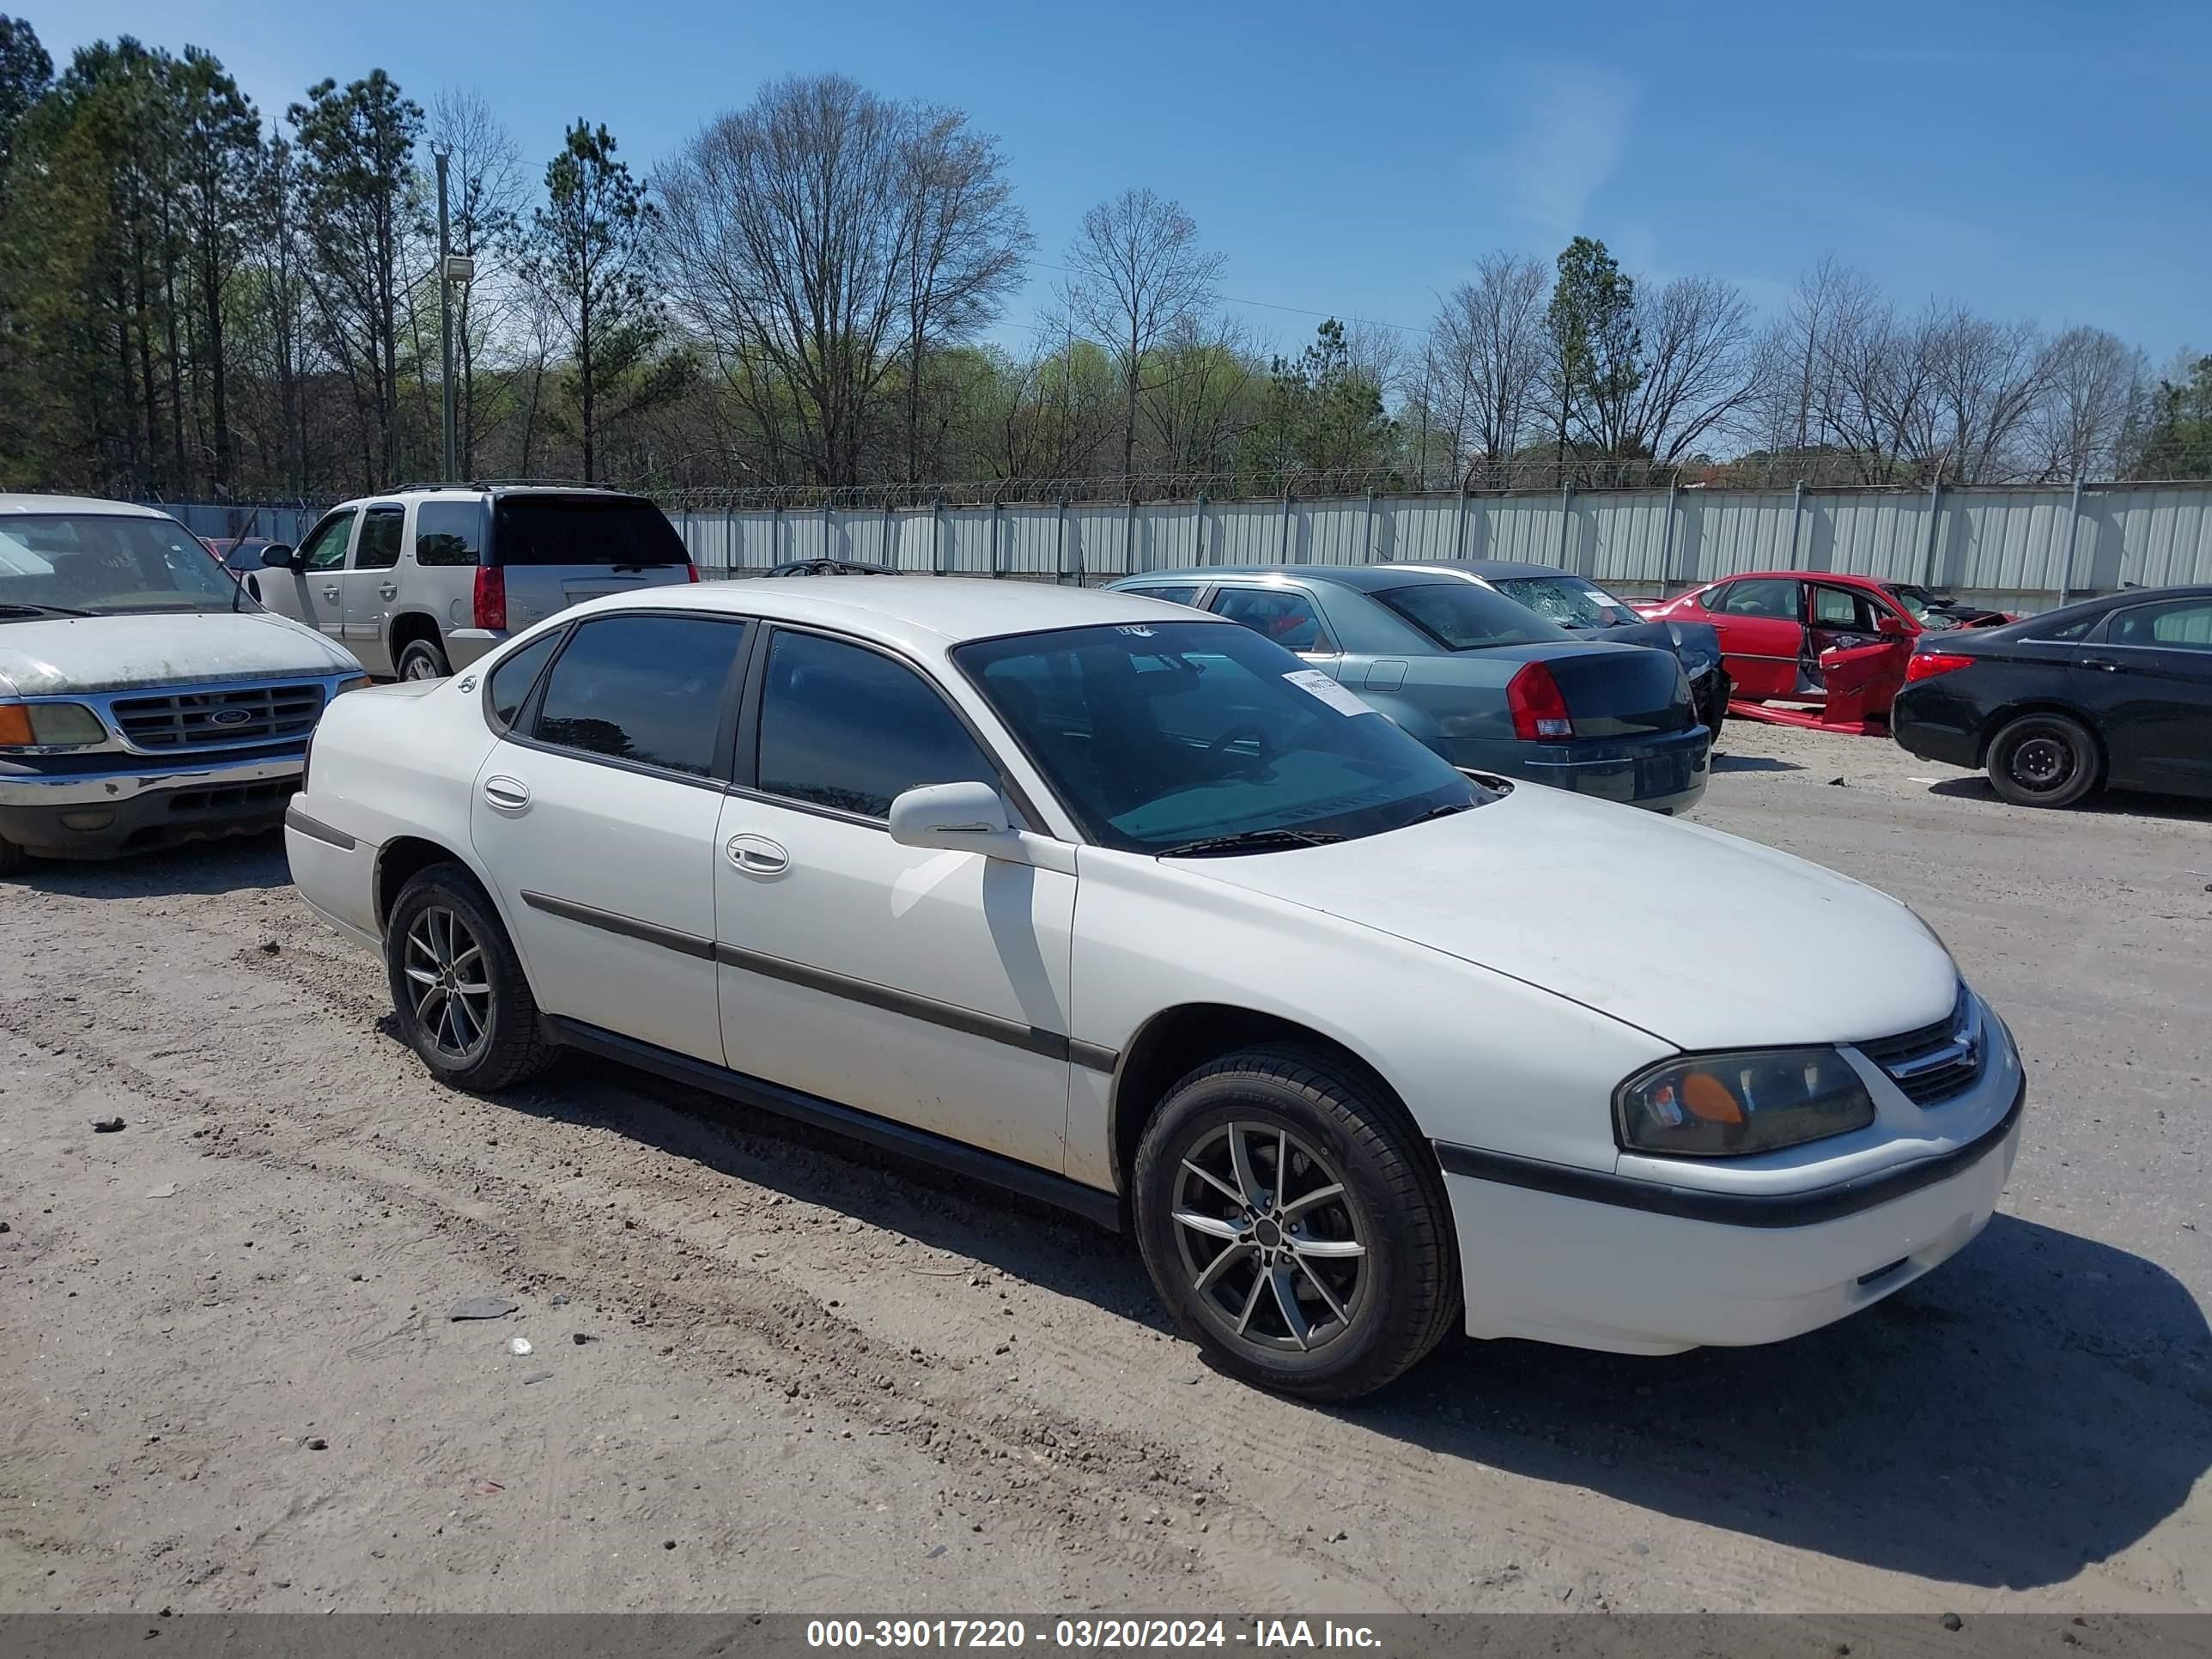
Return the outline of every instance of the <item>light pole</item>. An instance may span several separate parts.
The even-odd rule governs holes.
[[[432,145],[437,179],[440,258],[439,264],[442,347],[442,412],[443,416],[442,478],[450,483],[457,478],[456,405],[452,313],[452,284],[455,280],[467,281],[472,275],[472,261],[456,258],[451,253],[447,199],[447,179],[451,145],[441,143]]]

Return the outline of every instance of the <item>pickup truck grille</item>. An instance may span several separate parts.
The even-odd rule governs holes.
[[[305,736],[313,727],[323,707],[324,691],[319,684],[307,682],[115,699],[109,708],[125,741],[140,750],[156,752],[271,742]]]
[[[1860,1051],[1881,1067],[1911,1101],[1924,1107],[1940,1104],[1966,1091],[1979,1079],[1985,1058],[1981,1012],[1962,985],[1953,1012],[1935,1024],[1893,1037],[1858,1043]]]

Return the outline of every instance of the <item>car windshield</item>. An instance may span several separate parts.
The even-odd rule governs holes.
[[[1376,592],[1373,596],[1444,648],[1452,651],[1563,641],[1570,636],[1555,623],[1534,613],[1527,605],[1473,582],[1457,581],[1387,588]]]
[[[1342,839],[1371,836],[1494,798],[1319,671],[1238,623],[1195,621],[1088,627],[979,641],[957,648],[954,659],[989,701],[1091,840],[1127,851],[1162,854],[1220,838]]]
[[[1492,583],[1498,591],[1547,619],[1568,629],[1607,628],[1638,623],[1642,619],[1629,605],[1583,578],[1565,574],[1497,579]]]
[[[1943,631],[1960,625],[1937,606],[1942,602],[1923,587],[1911,584],[1887,584],[1884,590],[1923,629],[1931,631]]]
[[[9,514],[0,520],[0,622],[47,612],[102,615],[244,609],[251,605],[199,540],[171,518],[87,514]]]

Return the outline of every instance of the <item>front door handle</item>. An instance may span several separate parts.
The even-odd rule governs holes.
[[[340,590],[335,586],[327,586],[322,590],[325,599],[335,602],[340,599]]]
[[[526,810],[531,801],[531,793],[526,784],[507,776],[500,775],[486,779],[483,785],[483,799],[495,809],[508,812],[519,812]]]
[[[2114,659],[2095,657],[2081,659],[2079,665],[2107,672],[2117,672],[2121,665]]]
[[[781,872],[789,866],[789,854],[781,845],[763,836],[751,834],[738,834],[731,837],[726,845],[726,853],[732,863],[746,873],[757,875],[771,875]]]
[[[396,599],[398,590],[395,585],[387,584],[380,586],[378,590],[380,598],[387,601]]]

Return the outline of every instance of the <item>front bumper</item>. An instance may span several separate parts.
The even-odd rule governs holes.
[[[1697,725],[1683,731],[1645,738],[1559,743],[1456,740],[1436,745],[1454,767],[1492,773],[1656,811],[1675,813],[1694,805],[1702,797],[1709,778],[1711,732]]]
[[[1947,1260],[1977,1236],[1995,1210],[2017,1154],[2026,1084],[2021,1079],[2009,1110],[1981,1136],[1945,1156],[1940,1177],[1860,1208],[1848,1187],[1802,1194],[1802,1223],[1773,1212],[1736,1224],[1546,1190],[1447,1170],[1445,1179],[1462,1251],[1468,1334],[1479,1337],[1518,1337],[1608,1352],[1662,1355],[1701,1346],[1749,1346],[1781,1340],[1820,1328],[1884,1297]]]
[[[149,770],[0,774],[0,837],[46,858],[102,858],[194,840],[269,831],[281,823],[286,802],[296,789],[303,769],[302,751],[272,754],[265,748],[250,758],[181,766],[149,761]]]

